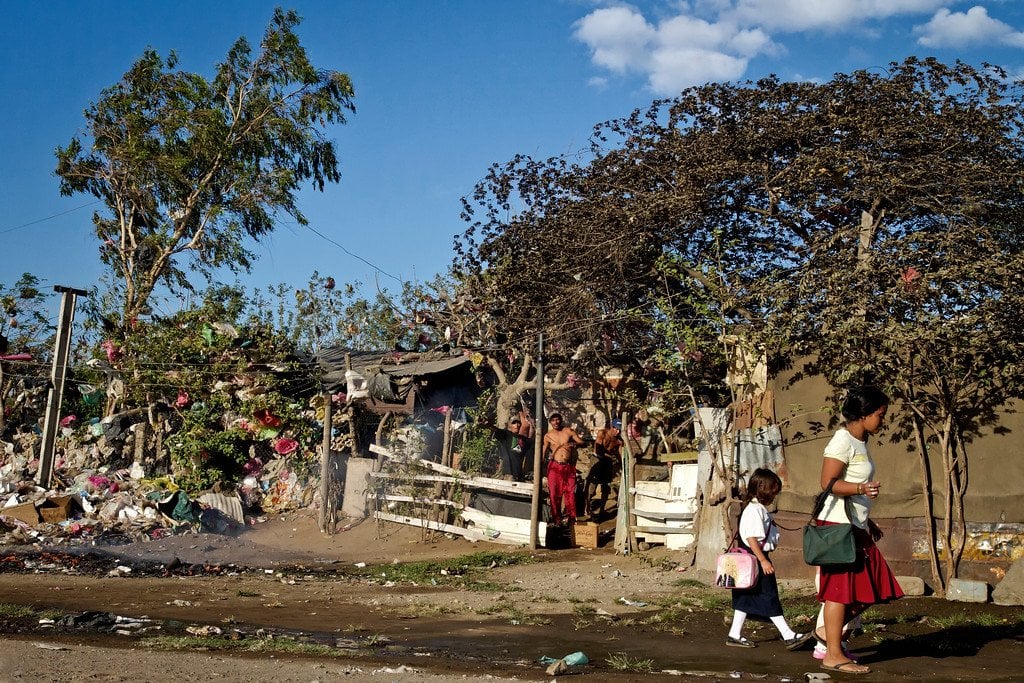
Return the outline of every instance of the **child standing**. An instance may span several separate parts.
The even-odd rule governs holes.
[[[795,651],[810,641],[814,633],[796,633],[789,626],[783,614],[774,567],[770,558],[770,552],[776,548],[779,538],[779,530],[766,506],[773,502],[781,490],[782,482],[774,472],[759,467],[750,475],[744,497],[745,504],[739,520],[739,543],[757,557],[761,570],[761,575],[756,584],[748,589],[736,589],[732,591],[732,601],[734,612],[732,625],[726,641],[727,646],[750,648],[756,647],[755,643],[742,636],[742,628],[747,617],[769,621],[777,628],[787,649]]]

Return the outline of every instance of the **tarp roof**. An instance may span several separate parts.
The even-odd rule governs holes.
[[[332,391],[345,386],[346,354],[351,364],[351,369],[365,376],[382,373],[392,377],[422,377],[441,373],[471,363],[470,359],[460,352],[456,353],[434,351],[422,352],[389,351],[379,352],[352,351],[342,347],[329,347],[320,351],[316,356],[317,363],[325,372],[321,382],[325,390]]]

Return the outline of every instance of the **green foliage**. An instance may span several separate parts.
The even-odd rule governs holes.
[[[24,273],[12,286],[0,285],[0,355],[28,353],[33,357],[31,361],[0,361],[0,436],[4,436],[10,427],[33,423],[38,419],[37,406],[41,404],[40,398],[45,398],[45,388],[50,369],[48,361],[53,342],[54,325],[50,322],[48,305],[52,295],[42,292],[42,282],[32,274]]]
[[[134,324],[131,334],[119,344],[105,339],[104,348],[95,350],[96,359],[106,363],[110,349],[120,376],[127,378],[124,401],[127,406],[161,406],[170,416],[175,431],[165,442],[170,452],[170,466],[184,490],[194,494],[208,489],[215,484],[230,485],[240,478],[243,466],[254,455],[266,461],[276,456],[272,448],[280,438],[298,441],[298,449],[288,455],[291,468],[311,470],[315,465],[314,447],[320,434],[310,419],[306,404],[314,389],[309,369],[296,359],[291,343],[259,321],[240,322],[245,300],[242,290],[218,285],[205,292],[201,306],[164,318]],[[104,388],[105,377],[98,371],[79,371],[83,379]],[[260,424],[261,415],[274,424]]]
[[[383,351],[399,347],[414,351],[427,349],[433,341],[427,342],[429,331],[416,317],[416,298],[412,286],[406,282],[400,295],[395,296],[384,290],[379,290],[373,299],[361,295],[361,285],[357,282],[339,284],[331,277],[314,272],[304,289],[295,289],[283,283],[268,288],[267,293],[256,293],[253,301],[254,315],[282,332],[297,347],[315,352],[326,346],[341,346],[358,351]]]
[[[254,258],[245,241],[262,237],[274,230],[277,215],[288,214],[302,226],[307,222],[296,203],[297,193],[307,181],[319,190],[340,178],[334,145],[322,134],[324,125],[345,122],[346,113],[353,111],[353,87],[347,75],[313,66],[294,31],[300,20],[295,12],[277,9],[256,52],[245,38],[237,39],[212,79],[179,69],[175,53],[163,58],[150,49],[85,111],[85,136],[56,149],[57,171],[62,195],[88,194],[103,201],[106,209],[93,215],[101,257],[110,269],[121,300],[118,324],[124,337],[139,316],[150,312],[148,301],[158,284],[175,291],[192,289],[192,275],[209,275],[221,267],[246,272]]]

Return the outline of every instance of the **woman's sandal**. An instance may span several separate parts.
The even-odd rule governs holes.
[[[871,673],[871,669],[865,666],[861,665],[849,660],[833,665],[827,665],[823,663],[819,667],[824,670],[856,675],[861,675]]]

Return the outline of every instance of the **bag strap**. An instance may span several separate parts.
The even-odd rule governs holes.
[[[830,481],[826,488],[817,496],[813,510],[811,514],[811,522],[815,522],[823,509],[827,498],[831,493],[834,485],[839,479],[839,477],[833,477]],[[851,504],[848,496],[843,496],[845,511],[849,521],[852,523]]]

